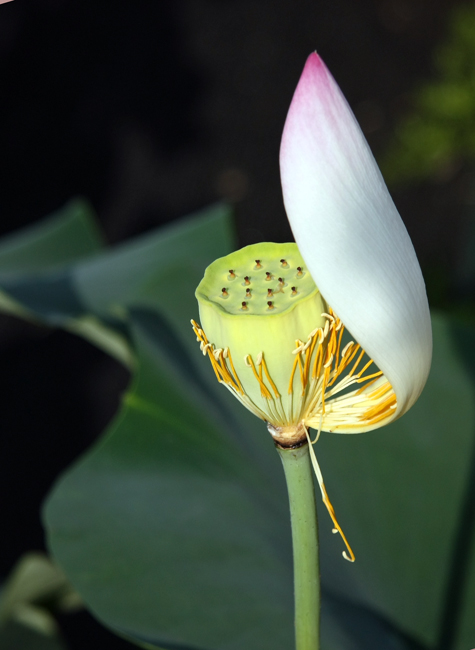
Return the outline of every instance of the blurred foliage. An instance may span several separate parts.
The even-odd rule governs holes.
[[[76,611],[82,607],[82,602],[77,594],[71,587],[64,573],[43,553],[31,552],[20,558],[3,585],[0,594],[0,649],[5,650],[65,650],[55,618],[55,613]]]
[[[436,75],[436,80],[425,83],[413,93],[413,111],[396,126],[394,138],[381,161],[381,167],[386,180],[391,185],[403,184],[426,179],[443,180],[451,175],[465,162],[473,162],[475,158],[475,5],[471,4],[454,8],[449,19],[447,38],[434,52],[433,65]]]

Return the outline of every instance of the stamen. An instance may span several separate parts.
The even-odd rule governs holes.
[[[280,398],[281,397],[279,392],[275,384],[271,378],[269,373],[267,367],[264,357],[262,355],[262,366],[265,374],[275,394],[276,398]]]
[[[225,351],[225,356],[229,358],[229,362],[231,367],[231,370],[237,385],[241,394],[244,395],[245,393],[237,374],[235,370],[230,350],[227,347]]]
[[[323,367],[326,369],[326,368],[330,367],[333,361],[334,356],[333,353],[330,353],[328,360],[324,363]],[[327,352],[328,354],[328,349]]]
[[[288,394],[292,394],[293,390],[293,381],[296,369],[298,362],[298,356],[296,356],[294,362],[290,377],[288,390]]]
[[[377,371],[379,372],[374,373],[371,375],[360,378],[357,381],[357,383],[361,383],[380,376],[383,374],[382,371]]]
[[[310,456],[314,471],[321,490],[323,502],[327,509],[334,524],[334,528],[332,532],[336,529],[340,534],[350,555],[349,556],[344,550],[342,554],[347,561],[354,562],[356,558],[336,518],[335,511],[330,501],[323,481],[323,477],[314,451],[312,442],[309,435],[306,427],[304,427],[309,446]]]
[[[249,364],[245,364],[250,366],[254,374],[260,385],[261,391],[261,396],[266,398],[267,399],[272,399],[272,396],[265,385],[262,380],[262,377],[260,377],[255,368],[254,364],[250,355],[247,355],[247,359],[249,360]]]
[[[354,343],[353,341],[350,341],[344,348],[341,353],[341,357],[343,358],[351,347],[355,344]]]
[[[313,379],[320,376],[321,368],[323,360],[323,347],[321,344],[321,340],[319,344],[313,367],[312,375]]]
[[[364,356],[365,352],[364,350],[361,350],[361,352],[358,358],[353,367],[349,373],[349,376],[352,376],[357,367],[361,361],[362,357]]]
[[[373,362],[373,360],[370,360],[358,374],[358,378],[359,376],[360,378],[367,369]]]

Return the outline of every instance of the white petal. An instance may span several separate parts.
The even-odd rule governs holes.
[[[432,350],[432,340],[429,310],[423,278],[410,238],[392,200],[369,147],[353,114],[338,86],[319,56],[315,52],[308,59],[290,106],[282,139],[280,160],[284,202],[295,238],[307,266],[323,296],[355,338],[384,373],[394,388],[398,403],[395,418],[407,411],[417,399],[425,384],[430,366]]]

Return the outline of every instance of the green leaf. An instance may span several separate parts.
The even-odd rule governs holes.
[[[71,201],[60,210],[48,218],[34,225],[4,237],[0,242],[0,279],[17,274],[22,275],[50,270],[75,262],[96,252],[102,248],[102,238],[97,227],[93,210],[87,202],[81,199],[76,199]]]
[[[0,648],[3,650],[66,650],[65,646],[61,640],[55,636],[51,636],[40,633],[31,628],[16,622],[10,622],[0,629]]]
[[[87,339],[129,367],[134,365],[127,332],[127,312],[132,306],[150,307],[162,313],[165,319],[174,311],[174,323],[180,323],[182,330],[188,327],[194,290],[200,279],[204,267],[213,261],[217,256],[229,253],[232,247],[230,208],[220,204],[124,244],[78,261],[72,256],[73,242],[78,241],[77,256],[87,254],[87,247],[80,242],[91,239],[84,229],[91,226],[90,218],[73,203],[70,210],[65,209],[62,214],[35,227],[32,232],[20,233],[0,247],[0,309],[26,319],[37,320],[53,326],[60,326]],[[1,273],[2,249],[9,263],[8,272]],[[13,269],[13,258],[20,251],[19,265]],[[69,251],[69,265],[59,264],[67,259],[65,251]],[[24,258],[29,258],[30,262],[22,266]],[[61,247],[64,252],[54,254]]]
[[[218,204],[189,217],[120,245],[109,252],[77,268],[74,274],[74,281],[80,299],[89,311],[99,315],[106,314],[122,317],[127,309],[138,307],[154,310],[171,322],[182,332],[188,332],[191,307],[195,305],[194,292],[206,266],[218,257],[229,253],[233,247],[233,239],[230,208],[223,204]]]
[[[407,636],[403,635],[393,625],[370,609],[361,605],[336,596],[329,592],[323,591],[321,643],[323,650],[377,650],[381,649],[388,650],[426,650],[423,646]]]

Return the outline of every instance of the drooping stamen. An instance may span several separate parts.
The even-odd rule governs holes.
[[[349,556],[344,550],[342,553],[343,557],[350,562],[355,562],[355,556],[344,534],[342,529],[337,520],[334,509],[329,499],[323,480],[323,478],[308,431],[306,427],[304,427],[309,447],[310,456],[312,464],[322,495],[322,500],[328,511],[335,527],[336,531],[339,532],[344,542],[349,553]]]

